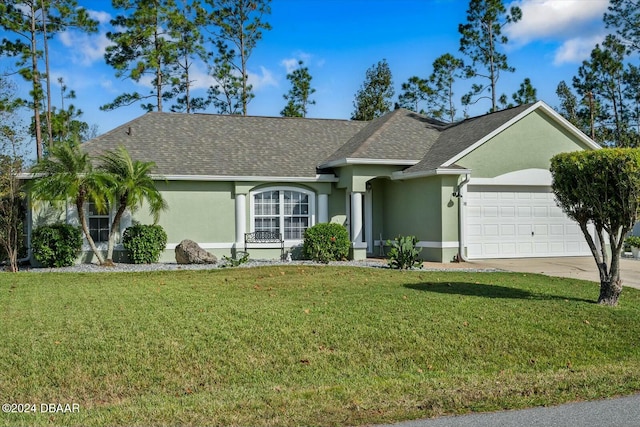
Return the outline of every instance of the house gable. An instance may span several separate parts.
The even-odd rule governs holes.
[[[542,109],[535,109],[496,133],[460,157],[455,159],[456,164],[471,170],[473,178],[491,178],[518,170],[535,169],[549,170],[550,164],[550,158],[557,153],[595,148],[587,140],[576,135],[562,123]]]
[[[361,130],[347,141],[321,164],[320,168],[345,166],[352,164],[388,165],[409,166],[417,164],[424,155],[437,139],[441,128],[446,124],[405,109],[399,109],[366,123]]]

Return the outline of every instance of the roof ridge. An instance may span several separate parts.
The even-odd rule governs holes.
[[[534,102],[512,106],[504,109],[494,111],[490,111],[480,115],[469,117],[463,118],[465,119],[455,122],[449,123],[442,127],[442,130],[446,130],[457,126],[470,121],[477,120],[481,120],[491,115],[500,114],[512,110],[517,109],[521,109],[525,110],[538,102]]]
[[[355,155],[357,154],[369,146],[374,136],[379,135],[388,125],[393,117],[394,117],[398,114],[396,113],[402,110],[398,109],[379,117],[370,122],[367,126],[360,131],[361,132],[369,126],[379,121],[382,121],[382,124],[367,137],[358,147],[352,154]]]

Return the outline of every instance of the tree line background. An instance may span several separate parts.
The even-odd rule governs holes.
[[[245,115],[255,94],[249,81],[248,64],[264,33],[270,30],[270,0],[111,0],[115,15],[111,22],[114,30],[106,34],[109,40],[104,59],[118,78],[151,83],[148,92],[124,92],[100,108],[107,111],[138,103],[145,111],[204,112]],[[537,101],[536,90],[530,78],[525,78],[518,88],[507,88],[500,77],[516,70],[509,63],[505,48],[508,41],[502,30],[507,25],[517,25],[523,13],[518,7],[507,8],[502,0],[469,0],[466,21],[458,25],[460,39],[458,52],[444,52],[432,63],[432,68],[409,78],[395,95],[391,68],[384,58],[366,70],[362,85],[354,95],[352,120],[371,120],[395,108],[403,107],[451,123],[464,118],[470,105],[487,105],[488,112]],[[0,5],[0,26],[3,36],[0,46],[0,55],[13,64],[9,70],[0,70],[0,109],[6,114],[28,108],[31,118],[23,137],[35,141],[36,160],[43,159],[52,144],[70,139],[86,140],[97,135],[97,126],[82,121],[82,112],[72,104],[76,93],[58,78],[61,105],[52,106],[52,84],[50,76],[48,43],[56,35],[70,28],[89,33],[96,33],[98,23],[74,0],[5,0]],[[636,0],[612,0],[604,20],[611,33],[604,42],[595,46],[589,59],[584,61],[570,82],[557,82],[558,112],[603,146],[638,146],[640,130],[640,73],[636,64],[640,47],[640,3]],[[310,106],[315,105],[313,80],[308,68],[301,60],[287,76],[291,88],[283,95],[281,116],[305,117]],[[204,95],[194,95],[193,64],[204,64],[215,82]],[[29,97],[16,97],[16,85],[29,85]],[[453,89],[467,86],[465,91],[458,93]],[[20,135],[14,123],[11,132]]]

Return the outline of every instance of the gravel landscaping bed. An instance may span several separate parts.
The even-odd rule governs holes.
[[[21,267],[20,272],[40,273],[53,272],[92,273],[131,272],[168,271],[193,270],[205,270],[225,268],[225,267],[232,268],[223,261],[221,261],[216,264],[185,264],[169,263],[137,264],[119,263],[111,267],[105,267],[94,264],[80,264],[68,267],[56,268],[45,268]],[[234,268],[250,268],[255,267],[281,265],[285,266],[296,265],[307,265],[320,266],[324,265],[335,266],[345,266],[375,268],[389,268],[384,260],[340,261],[323,264],[311,261],[288,261],[267,260],[255,259]],[[473,272],[500,271],[495,269],[461,268],[433,268],[413,269],[419,271],[446,271]]]

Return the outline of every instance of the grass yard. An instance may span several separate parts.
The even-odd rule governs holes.
[[[291,266],[207,271],[84,274],[52,273],[0,274],[0,396],[3,403],[36,404],[38,413],[0,413],[0,425],[235,425],[330,426],[371,424],[450,414],[545,405],[631,393],[640,390],[640,291],[625,288],[617,308],[596,306],[597,283],[527,274],[503,273],[404,272],[365,268]],[[41,413],[40,403],[78,404],[79,413]]]

